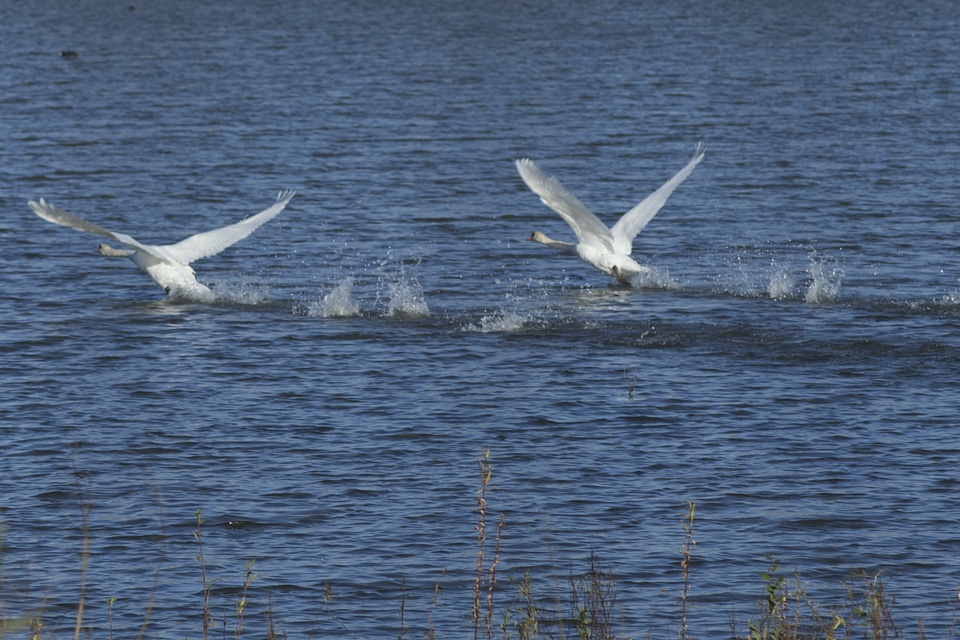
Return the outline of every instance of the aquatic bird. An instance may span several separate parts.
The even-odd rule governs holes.
[[[632,284],[631,277],[651,270],[630,258],[633,240],[658,212],[672,193],[690,174],[704,156],[704,145],[698,142],[694,156],[685,167],[658,189],[622,216],[613,227],[609,228],[576,197],[571,193],[556,178],[543,173],[530,158],[518,159],[515,163],[520,176],[529,188],[540,197],[541,201],[561,216],[573,230],[579,241],[575,244],[554,240],[537,230],[528,239],[574,255],[624,284]]]
[[[29,201],[29,206],[40,217],[50,222],[101,236],[121,243],[128,248],[115,248],[105,243],[99,244],[96,251],[106,257],[126,257],[132,260],[142,272],[148,275],[167,292],[169,298],[205,302],[212,302],[216,297],[210,289],[197,281],[194,269],[189,266],[194,261],[217,254],[250,235],[253,231],[279,214],[295,194],[291,189],[279,193],[276,202],[268,209],[234,224],[217,229],[193,235],[175,244],[154,246],[142,244],[130,236],[110,231],[67,212],[41,198],[39,202]]]

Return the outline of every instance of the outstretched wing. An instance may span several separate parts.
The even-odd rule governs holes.
[[[288,190],[279,193],[277,200],[271,207],[255,215],[234,224],[214,230],[195,234],[175,244],[162,246],[156,248],[182,264],[187,265],[194,261],[217,254],[248,236],[260,226],[277,216],[283,210],[294,195],[296,191]]]
[[[561,216],[570,226],[581,243],[608,250],[613,250],[613,237],[609,229],[575,196],[571,193],[555,178],[544,173],[527,157],[514,162],[522,179],[531,190],[540,197],[541,201]]]
[[[632,241],[657,213],[665,203],[672,193],[691,173],[704,156],[704,147],[703,143],[698,143],[693,157],[684,168],[654,192],[625,214],[621,218],[611,229],[614,241],[614,245],[618,252],[628,255],[632,252]]]
[[[33,201],[28,201],[28,204],[37,215],[45,220],[58,225],[69,227],[86,232],[122,242],[115,234],[95,224],[80,218],[48,202],[41,198],[39,202]]]
[[[78,217],[48,202],[41,198],[39,202],[28,201],[29,206],[40,217],[52,223],[73,228],[82,231],[101,236],[121,243],[131,248],[139,251],[146,256],[150,256],[157,261],[170,261],[170,257],[159,247],[144,245],[128,235],[109,231],[95,224]]]

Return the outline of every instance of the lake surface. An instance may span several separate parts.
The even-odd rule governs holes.
[[[478,458],[490,449],[488,557],[497,513],[504,513],[496,607],[512,603],[515,580],[529,570],[542,594],[585,570],[594,551],[619,585],[618,633],[627,637],[677,637],[683,504],[697,502],[688,622],[694,638],[723,637],[755,615],[770,554],[801,573],[813,598],[842,599],[841,581],[857,568],[885,572],[896,618],[912,636],[920,619],[932,637],[946,635],[960,583],[960,173],[959,84],[960,4],[952,2],[570,2],[178,1],[34,0],[0,7],[0,508],[4,618],[42,616],[45,638],[70,636],[80,592],[84,530],[91,546],[84,597],[87,637],[137,637],[148,609],[147,638],[200,637],[203,600],[194,513],[202,510],[204,559],[216,625],[231,627],[246,562],[255,558],[244,637],[264,637],[268,612],[288,636],[383,638],[400,636],[402,595],[407,636],[468,637],[477,540]],[[574,234],[522,184],[512,161],[529,155],[610,223],[684,166],[702,140],[707,156],[635,242],[635,256],[653,275],[627,288],[577,260],[524,240],[536,229],[568,241]],[[224,254],[195,263],[199,278],[220,296],[215,304],[174,304],[128,261],[106,261],[92,252],[99,239],[37,219],[25,203],[41,197],[107,228],[161,245],[259,212],[285,187],[299,192],[282,215]],[[545,617],[559,607],[547,595]]]

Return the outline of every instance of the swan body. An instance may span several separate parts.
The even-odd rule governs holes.
[[[678,173],[620,218],[613,227],[609,228],[574,195],[567,190],[557,179],[541,171],[532,160],[525,158],[517,160],[515,164],[521,177],[530,190],[539,196],[542,202],[561,216],[573,230],[579,241],[575,244],[554,240],[537,230],[528,239],[574,255],[624,284],[631,284],[631,276],[651,271],[631,258],[633,240],[662,207],[675,189],[687,178],[704,156],[703,143],[697,145],[693,158]]]
[[[183,299],[202,302],[211,302],[216,297],[209,288],[197,281],[195,271],[188,265],[197,260],[215,255],[245,238],[262,225],[277,216],[296,193],[289,190],[280,192],[275,203],[266,210],[231,225],[193,235],[177,243],[168,245],[145,245],[127,235],[107,230],[67,212],[41,198],[39,202],[29,201],[29,206],[40,217],[50,222],[107,238],[123,244],[128,248],[115,248],[105,243],[98,245],[96,251],[105,257],[126,257],[133,261],[142,272],[148,275],[167,292],[170,299]]]

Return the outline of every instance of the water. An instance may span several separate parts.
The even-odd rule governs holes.
[[[199,637],[202,588],[193,514],[202,509],[204,557],[217,624],[231,623],[247,560],[256,559],[245,637],[264,635],[266,609],[289,636],[395,637],[405,588],[408,637],[422,636],[431,624],[445,637],[468,637],[480,454],[491,449],[490,513],[504,513],[498,606],[512,599],[507,579],[529,570],[545,593],[595,553],[619,580],[621,635],[670,637],[676,633],[683,502],[697,502],[689,631],[696,637],[721,637],[755,614],[769,553],[801,571],[814,596],[840,597],[838,582],[856,568],[885,569],[899,622],[944,636],[960,577],[957,393],[960,379],[960,238],[956,60],[960,51],[960,6],[953,3],[632,3],[246,2],[36,2],[0,7],[0,202],[2,439],[3,615],[42,615],[48,638],[70,635],[80,588],[83,504],[89,508],[85,619],[92,637],[107,637],[108,597],[117,637],[137,635],[149,608],[149,637]],[[654,273],[637,288],[623,289],[580,262],[524,240],[535,228],[569,241],[573,234],[523,186],[511,161],[531,156],[610,223],[683,166],[702,139],[708,155],[636,242],[637,255]],[[92,252],[97,239],[33,217],[25,202],[39,197],[145,242],[165,243],[261,211],[283,187],[299,190],[288,210],[242,243],[194,266],[221,299],[213,305],[172,304],[126,261],[106,261]]]

